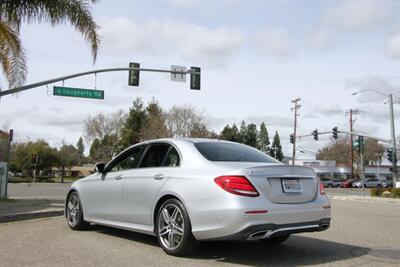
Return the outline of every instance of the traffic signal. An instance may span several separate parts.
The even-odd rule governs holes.
[[[337,139],[338,137],[338,127],[334,127],[332,130],[332,134],[334,139]]]
[[[199,67],[191,67],[190,80],[190,89],[195,90],[200,90],[201,78],[200,80],[201,74],[200,76],[201,70],[201,68]]]
[[[32,154],[32,156],[31,160],[32,164],[37,164],[38,162],[38,155],[36,154]]]
[[[139,86],[139,70],[129,70],[129,74],[128,85],[131,86]],[[140,68],[140,64],[138,63],[129,63],[129,68]]]
[[[312,133],[313,139],[317,141],[318,139],[318,131],[316,128]]]
[[[387,159],[391,162],[393,162],[393,150],[391,149],[387,149]]]
[[[290,134],[290,143],[293,144],[294,144],[294,134]]]

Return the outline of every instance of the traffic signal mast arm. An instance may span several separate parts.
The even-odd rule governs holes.
[[[77,77],[105,72],[124,71],[136,70],[142,72],[142,71],[147,72],[159,72],[163,73],[184,74],[201,74],[196,72],[191,69],[184,72],[178,71],[158,69],[140,68],[130,68],[126,67],[124,68],[115,68],[101,69],[83,72],[65,76],[47,80],[27,85],[6,90],[0,92],[0,97],[3,96],[16,93],[42,86],[65,80],[72,79]]]
[[[380,138],[375,136],[373,136],[366,134],[357,132],[343,131],[339,130],[336,132],[343,134],[353,135],[358,136],[363,136],[368,138],[377,140],[382,142],[391,144],[391,140],[389,139]],[[312,133],[310,134],[296,136],[299,138],[309,137],[313,137],[313,135]],[[318,132],[318,135],[331,134],[332,134],[332,131],[328,131],[324,132]]]

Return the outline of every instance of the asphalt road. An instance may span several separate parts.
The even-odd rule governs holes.
[[[311,233],[295,235],[282,245],[274,247],[270,247],[254,242],[212,242],[202,243],[196,256],[189,258],[179,258],[166,255],[157,244],[157,240],[153,237],[121,230],[98,226],[93,226],[89,231],[71,231],[62,217],[58,217],[19,222],[0,224],[0,258],[1,266],[173,266],[205,266],[240,265],[257,266],[261,265],[278,266],[320,265],[337,266],[356,266],[360,265],[373,266],[400,266],[400,203],[344,201],[340,200],[332,200],[332,214],[333,218],[331,230],[320,233]]]

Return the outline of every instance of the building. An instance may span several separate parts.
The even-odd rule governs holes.
[[[319,178],[339,179],[342,180],[346,179],[351,178],[351,169],[347,167],[343,166],[338,166],[335,160],[325,160],[305,159],[300,160],[296,160],[295,163],[297,165],[305,166],[313,168]],[[365,166],[364,175],[365,173],[365,178],[378,178],[382,180],[392,179],[392,174],[390,170],[391,165],[384,162],[384,164],[372,165]]]
[[[64,177],[71,177],[78,178],[85,177],[95,172],[94,169],[93,165],[86,165],[82,166],[73,166],[70,168],[65,168],[64,171]],[[52,176],[59,177],[61,177],[62,173],[62,168],[58,168],[54,167],[52,169]]]

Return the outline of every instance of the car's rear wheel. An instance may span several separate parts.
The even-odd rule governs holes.
[[[156,222],[156,232],[158,239],[160,245],[167,254],[178,256],[182,256],[189,255],[194,252],[197,247],[197,242],[192,233],[190,220],[187,211],[181,202],[176,199],[168,199],[163,203],[158,211]]]
[[[281,235],[283,236],[269,237],[271,238],[260,239],[259,242],[260,242],[267,245],[277,245],[282,243],[286,241],[290,236],[291,235]]]
[[[73,192],[68,196],[66,208],[66,216],[67,222],[70,228],[74,230],[81,230],[86,229],[89,225],[89,223],[84,221],[83,216],[83,212],[79,197],[77,193]]]

